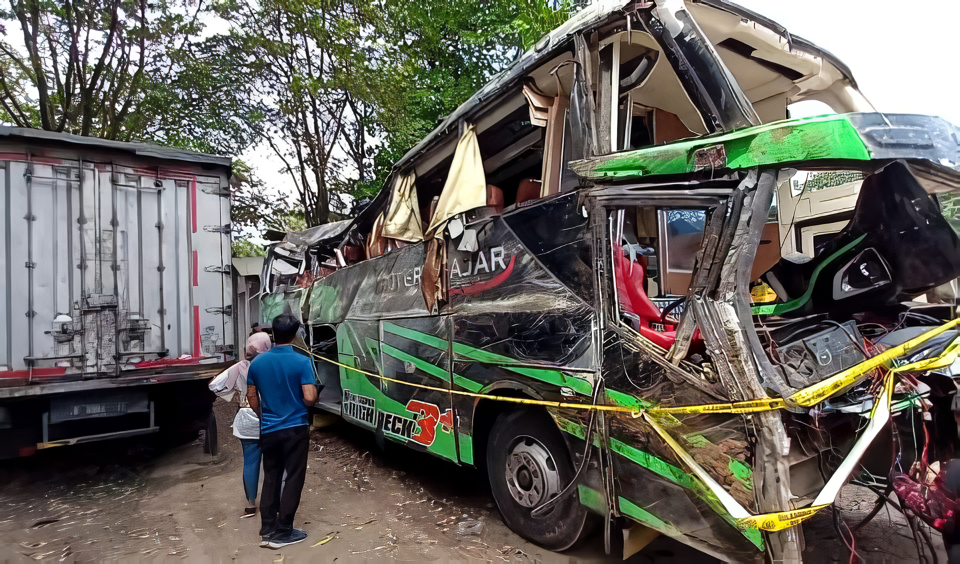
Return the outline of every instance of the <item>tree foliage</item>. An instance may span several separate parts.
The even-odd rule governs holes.
[[[364,67],[366,54],[359,42],[365,29],[371,27],[375,11],[371,3],[322,0],[238,0],[217,6],[219,14],[233,24],[231,33],[224,41],[237,56],[237,61],[255,86],[255,100],[265,106],[262,138],[284,162],[284,173],[288,174],[296,188],[299,203],[310,226],[327,222],[331,210],[342,210],[346,207],[339,195],[349,190],[342,184],[345,178],[363,179],[369,170],[368,141],[372,134],[369,126],[372,110],[367,101],[358,95],[353,74]]]
[[[253,77],[258,97],[269,108],[264,118],[263,139],[284,162],[283,172],[292,180],[308,226],[328,222],[333,214],[347,213],[350,200],[377,193],[395,161],[427,134],[436,124],[546,32],[568,16],[568,4],[553,5],[545,0],[466,0],[439,2],[411,2],[396,0],[231,0],[217,6],[221,16],[233,23],[229,43],[246,57],[243,74]]]
[[[246,164],[237,163],[234,193],[234,223],[254,230],[301,215],[306,226],[321,224],[350,212],[352,200],[377,193],[396,160],[483,84],[569,15],[571,0],[446,0],[438,2],[409,2],[405,0],[213,0],[101,0],[0,0],[10,3],[0,13],[0,123],[123,140],[153,140],[166,145],[235,155],[255,144],[267,146],[284,162],[281,171],[296,188],[296,205],[290,206],[278,196],[275,183],[260,182]],[[203,24],[217,21],[221,33],[205,33]],[[271,178],[274,171],[261,171],[261,177]]]
[[[388,3],[381,39],[387,46],[384,64],[377,69],[381,77],[376,97],[384,140],[376,156],[376,181],[357,186],[366,195],[377,191],[396,161],[434,128],[442,118],[452,112],[493,76],[505,68],[546,33],[559,25],[569,17],[572,5],[569,0],[463,0],[458,2]]]
[[[153,139],[168,145],[208,151],[235,152],[254,140],[258,117],[249,101],[241,104],[236,96],[223,97],[227,85],[210,80],[214,75],[207,66],[226,63],[215,51],[216,41],[200,41],[204,0],[9,0],[8,7],[0,10],[0,121],[19,126],[119,140]]]
[[[231,246],[231,253],[233,257],[247,257],[266,256],[266,250],[263,245],[259,245],[252,241],[250,237],[245,236],[233,240]]]

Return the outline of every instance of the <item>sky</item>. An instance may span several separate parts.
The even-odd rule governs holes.
[[[915,0],[911,1],[873,0],[733,0],[738,4],[773,20],[784,26],[790,33],[804,38],[836,56],[850,68],[860,89],[878,111],[893,113],[916,113],[940,116],[960,126],[960,25],[960,3],[956,0]]]

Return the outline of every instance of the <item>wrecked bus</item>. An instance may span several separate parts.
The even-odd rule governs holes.
[[[957,129],[936,117],[878,114],[859,91],[849,70],[833,56],[761,16],[721,0],[603,1],[584,8],[462,105],[396,165],[385,189],[356,218],[288,235],[266,259],[261,310],[266,322],[286,308],[302,317],[322,384],[321,406],[378,435],[449,461],[485,469],[503,520],[518,534],[549,549],[564,550],[599,526],[610,548],[618,528],[630,535],[648,528],[725,560],[800,560],[803,543],[800,523],[835,501],[841,487],[854,478],[894,489],[935,528],[951,515],[953,499],[922,504],[938,460],[952,457],[956,297],[943,289],[960,275],[955,194],[960,182]],[[815,99],[834,113],[790,120],[789,106]],[[843,209],[811,202],[819,189],[844,192]]]

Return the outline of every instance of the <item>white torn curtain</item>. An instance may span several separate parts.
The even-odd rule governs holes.
[[[423,241],[423,228],[420,214],[414,174],[412,173],[397,175],[392,188],[392,195],[389,207],[386,213],[382,236],[412,243]]]
[[[485,206],[487,202],[485,176],[475,126],[470,126],[465,131],[458,143],[449,174],[443,189],[435,212],[425,235],[425,239],[429,239],[439,233],[450,218],[460,213]]]

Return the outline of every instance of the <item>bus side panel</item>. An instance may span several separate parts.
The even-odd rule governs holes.
[[[340,372],[342,395],[341,414],[348,421],[373,431],[380,437],[400,443],[414,449],[457,462],[456,442],[453,433],[453,416],[449,393],[426,390],[396,382],[381,379],[341,367]],[[381,322],[348,320],[338,326],[337,335],[338,358],[341,363],[375,375],[382,374],[389,378],[442,389],[449,389],[449,364],[447,350],[446,320],[442,318],[419,318],[410,320],[392,320]]]
[[[340,366],[340,383],[342,391],[341,416],[348,421],[370,430],[375,430],[377,423],[377,396],[383,397],[382,389],[383,382],[365,375],[361,371],[373,374],[380,374],[381,367],[379,345],[379,322],[369,322],[345,321],[337,327],[337,346],[338,360],[341,364],[358,369],[358,372]]]
[[[449,308],[453,322],[453,379],[456,389],[500,393],[517,396],[558,399],[564,394],[569,401],[588,401],[593,391],[593,373],[596,369],[593,333],[596,316],[591,304],[583,299],[591,294],[581,284],[575,292],[523,243],[508,225],[509,214],[468,225],[464,232],[473,231],[477,245],[460,245],[463,235],[448,242]],[[473,430],[475,399],[457,397],[459,440],[462,460],[472,462],[476,457],[473,447],[482,448],[483,437],[476,437]],[[508,409],[514,406],[500,401],[494,409]],[[538,248],[543,257],[554,254],[547,248]],[[561,212],[576,208],[566,205],[558,207]]]
[[[403,437],[409,447],[427,452],[455,462],[459,460],[454,429],[455,418],[449,392],[436,390],[449,390],[451,384],[448,324],[449,320],[445,317],[424,317],[382,321],[382,339],[381,346],[384,376],[435,389],[426,389],[386,381],[384,392],[392,401],[386,404],[392,407],[400,407],[398,411],[391,410],[394,416],[394,430],[399,428],[396,423],[398,416],[400,421],[415,420],[417,429],[411,435]],[[385,426],[381,424],[381,431],[389,432]]]

